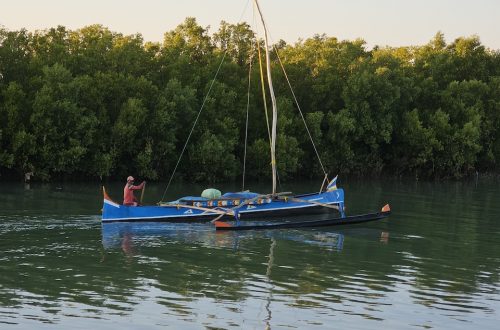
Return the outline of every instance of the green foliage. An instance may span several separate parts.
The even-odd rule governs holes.
[[[395,102],[400,96],[399,86],[392,83],[390,69],[386,67],[380,67],[376,68],[370,67],[366,68],[362,67],[348,79],[348,83],[343,93],[343,97],[348,116],[355,122],[351,145],[355,156],[353,165],[356,171],[361,173],[366,172],[380,172],[383,167],[383,158],[382,149],[391,142],[393,131],[392,119],[394,106]]]
[[[248,152],[248,163],[247,169],[249,177],[254,179],[267,180],[271,180],[271,164],[270,145],[269,141],[261,138],[259,138],[249,145]]]
[[[235,158],[233,154],[227,152],[228,148],[222,139],[215,134],[206,131],[200,138],[200,140],[194,146],[190,148],[190,159],[191,163],[189,167],[193,169],[188,178],[190,178],[195,181],[212,182],[231,178],[237,170],[235,164]]]
[[[404,112],[400,129],[397,136],[398,140],[398,167],[411,171],[424,168],[432,164],[434,160],[433,157],[435,153],[443,150],[442,144],[437,140],[435,131],[428,127],[424,127],[424,124],[421,119],[418,108],[408,112]]]
[[[264,47],[247,24],[221,23],[219,30],[213,33],[198,24],[194,18],[187,18],[183,23],[165,35],[162,43],[145,43],[141,35],[122,35],[98,24],[72,31],[62,26],[32,33],[25,30],[9,31],[0,27],[0,172],[23,174],[34,170],[36,179],[46,180],[69,174],[85,177],[121,177],[132,174],[152,180],[167,180],[171,174],[201,108],[203,107],[178,170],[180,176],[193,181],[231,180],[241,173],[244,149],[248,78],[250,64],[249,124],[246,172],[249,178],[267,180],[271,177],[268,131],[264,114],[256,47]],[[323,177],[322,170],[310,141],[310,132],[327,172],[367,175],[382,173],[436,177],[461,177],[477,170],[498,171],[500,166],[500,53],[484,47],[477,36],[458,38],[449,44],[439,31],[427,45],[367,50],[363,40],[346,41],[320,34],[290,46],[281,40],[276,45],[309,129],[308,133],[274,54],[272,71],[278,98],[277,166],[281,181],[302,177]],[[213,78],[224,56],[219,75]]]
[[[95,117],[85,109],[78,106],[73,98],[72,87],[73,78],[68,70],[59,64],[49,67],[45,67],[42,87],[36,94],[33,105],[33,111],[30,118],[30,124],[38,146],[38,152],[33,156],[38,164],[37,169],[47,177],[51,173],[71,173],[78,170],[88,151],[88,146],[92,145],[92,139],[97,121]]]
[[[329,146],[323,153],[323,158],[327,160],[326,167],[337,173],[350,173],[350,169],[354,167],[354,159],[355,155],[353,150],[352,141],[352,137],[355,130],[355,126],[356,122],[346,109],[343,109],[334,115],[331,111],[327,115],[328,130],[325,139]]]
[[[228,56],[240,66],[249,63],[251,55],[254,50],[256,42],[255,35],[247,23],[242,23],[235,25],[230,24],[224,21],[222,21],[218,32],[213,34],[213,39],[215,43],[221,51],[226,51]]]

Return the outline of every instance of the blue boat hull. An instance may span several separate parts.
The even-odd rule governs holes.
[[[286,200],[282,199],[278,199],[266,204],[258,204],[244,205],[236,207],[220,208],[216,208],[220,211],[202,210],[187,206],[172,205],[168,206],[140,206],[134,207],[121,205],[116,203],[105,197],[102,212],[102,222],[137,222],[141,221],[148,222],[154,221],[169,222],[208,222],[221,215],[221,211],[226,211],[236,210],[242,220],[249,219],[299,215],[299,214],[310,213],[314,212],[318,210],[324,211],[325,207],[318,204],[325,204],[338,206],[340,210],[343,210],[344,198],[344,193],[342,189],[338,189],[334,191],[295,196]],[[232,217],[229,214],[225,217]]]

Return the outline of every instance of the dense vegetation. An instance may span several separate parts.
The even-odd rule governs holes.
[[[197,181],[229,180],[241,174],[244,144],[249,63],[252,61],[247,175],[252,178],[268,178],[270,174],[269,143],[255,50],[255,35],[246,24],[233,25],[223,22],[219,30],[212,35],[189,17],[174,30],[166,33],[162,44],[145,42],[141,35],[122,35],[97,24],[74,31],[61,27],[36,32],[0,30],[0,174],[4,177],[21,177],[23,173],[34,172],[37,180],[46,180],[70,175],[82,178],[124,177],[129,174],[155,180],[168,180],[223,57],[227,54],[192,136],[178,171],[180,177]],[[281,41],[276,45],[327,171],[331,173],[370,175],[385,173],[426,177],[459,177],[478,171],[498,172],[500,165],[500,53],[485,48],[477,37],[459,38],[448,45],[439,32],[427,45],[411,47],[367,49],[362,40],[342,41],[322,35],[290,45]],[[322,173],[281,70],[275,60],[273,71],[280,115],[278,138],[278,168],[281,179],[301,177],[322,177]]]

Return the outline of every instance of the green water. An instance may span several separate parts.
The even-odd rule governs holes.
[[[2,183],[0,197],[0,329],[145,329],[158,328],[187,329],[265,329],[373,329],[377,328],[398,329],[497,329],[500,318],[500,183],[494,180],[481,180],[459,183],[371,182],[346,181],[341,184],[345,188],[347,210],[350,214],[378,210],[386,201],[391,203],[393,213],[388,220],[339,228],[315,230],[293,230],[235,233],[216,233],[208,226],[136,225],[113,225],[101,227],[99,213],[102,200],[98,184],[23,185]],[[182,194],[197,194],[205,187],[190,185],[173,187],[166,199]],[[164,186],[148,184],[146,201],[158,201],[162,195]],[[298,192],[317,190],[316,185],[303,183],[283,187]],[[111,196],[120,199],[121,184],[108,186]]]

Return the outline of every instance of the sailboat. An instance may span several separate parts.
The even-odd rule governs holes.
[[[270,62],[270,49],[268,41],[268,30],[258,1],[254,0],[255,7],[259,14],[264,32],[264,39],[267,76],[267,84],[271,98],[272,110],[272,129],[270,133],[270,145],[272,180],[272,192],[267,194],[261,194],[247,191],[224,194],[216,198],[211,198],[192,196],[182,197],[172,202],[161,202],[156,205],[148,206],[125,206],[113,201],[103,188],[104,202],[102,210],[102,222],[149,222],[153,221],[172,222],[213,222],[217,229],[225,230],[236,229],[254,229],[327,226],[362,222],[381,219],[389,215],[390,209],[388,205],[384,206],[381,212],[347,217],[344,211],[344,190],[337,187],[337,176],[329,181],[325,170],[325,178],[319,191],[313,193],[298,195],[286,192],[277,192],[276,144],[278,112],[276,98],[274,93]],[[336,211],[337,217],[326,220],[276,223],[255,225],[241,225],[239,220],[254,219],[267,219],[271,217],[289,218],[300,214],[311,213],[318,210]],[[313,142],[314,149],[319,159],[319,155]]]

